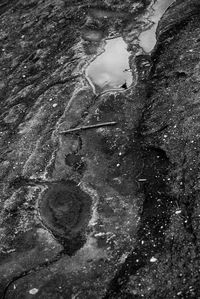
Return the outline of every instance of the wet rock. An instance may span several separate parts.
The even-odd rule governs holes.
[[[120,12],[115,12],[115,11],[98,8],[93,8],[89,10],[90,15],[94,18],[100,18],[98,19],[105,18],[115,18],[124,16],[124,14]]]
[[[194,75],[199,66],[199,43],[196,39],[200,31],[198,2],[176,1],[162,18],[157,31],[158,43],[152,55],[153,64],[148,82],[150,90],[148,96],[148,108],[144,114],[144,121],[142,130],[145,134],[145,143],[153,146],[157,146],[165,152],[169,162],[169,172],[165,179],[170,193],[173,198],[169,202],[165,199],[166,206],[164,211],[171,206],[173,212],[168,214],[168,227],[163,235],[163,251],[156,254],[157,263],[148,263],[142,266],[136,275],[132,275],[123,295],[118,296],[134,296],[148,298],[198,298],[200,294],[198,289],[199,263],[199,235],[197,231],[197,221],[196,212],[199,213],[199,189],[193,187],[198,185],[199,170],[198,127],[199,87],[198,78]],[[160,228],[164,226],[160,224]]]
[[[26,106],[22,104],[18,104],[18,105],[13,106],[10,110],[8,115],[4,117],[4,122],[7,123],[12,124],[16,124],[16,122],[20,120],[20,117],[22,120],[24,113],[25,115],[26,107]]]
[[[149,1],[124,1],[106,0],[101,3],[97,1],[30,1],[23,0],[15,2],[4,1],[0,23],[2,43],[1,50],[1,114],[1,173],[0,190],[1,196],[0,235],[0,293],[2,298],[28,298],[34,296],[38,298],[130,298],[134,297],[155,298],[198,298],[199,238],[199,121],[199,6],[198,1],[176,1],[163,17],[157,29],[158,42],[151,56],[143,53],[139,47],[139,34],[150,25],[147,16],[150,10]],[[107,39],[122,37],[130,54],[129,62],[134,84],[123,89],[124,82],[120,82],[121,90],[114,90],[96,95],[85,75],[86,67],[103,51],[102,38]],[[64,131],[92,125],[90,129],[68,134],[60,134]],[[115,122],[115,126],[100,126],[105,122]]]
[[[69,154],[65,156],[65,161],[66,165],[71,166],[75,171],[80,172],[82,173],[85,169],[85,165],[82,157],[76,154]]]
[[[84,40],[91,41],[99,41],[101,40],[103,35],[101,31],[94,30],[88,29],[86,29],[82,31],[82,36]]]

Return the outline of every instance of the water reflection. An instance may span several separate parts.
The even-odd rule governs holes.
[[[152,51],[156,43],[156,29],[159,21],[162,16],[166,10],[174,1],[175,0],[158,0],[152,6],[150,15],[148,18],[151,23],[152,21],[152,24],[148,30],[142,32],[139,37],[139,43],[140,47],[142,47],[144,51],[148,53]]]
[[[86,75],[91,84],[96,91],[103,91],[113,89],[120,89],[124,88],[125,89],[129,87],[132,83],[132,76],[129,65],[129,58],[130,54],[127,50],[127,45],[121,37],[116,38],[112,39],[106,41],[104,52],[95,59],[89,66],[86,71]]]

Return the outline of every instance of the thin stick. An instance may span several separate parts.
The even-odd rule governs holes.
[[[92,129],[102,127],[109,126],[113,126],[117,124],[117,122],[113,122],[115,121],[111,122],[99,123],[93,125],[78,127],[80,128],[75,128],[60,132],[60,134],[68,134],[73,133],[79,131],[77,132],[84,130]]]

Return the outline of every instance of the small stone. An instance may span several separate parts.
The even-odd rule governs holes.
[[[176,294],[179,296],[183,293],[181,291]]]
[[[175,213],[176,215],[177,213],[177,215],[181,213],[181,210],[177,210]]]
[[[104,232],[101,232],[97,233],[93,236],[96,237],[100,237],[105,236],[105,233]]]
[[[158,260],[154,257],[153,256],[150,260],[150,262],[156,262]]]
[[[51,106],[55,108],[55,107],[59,104],[55,103]]]
[[[36,288],[32,288],[34,289],[29,290],[29,292],[32,296],[33,295],[37,294],[39,290]]]

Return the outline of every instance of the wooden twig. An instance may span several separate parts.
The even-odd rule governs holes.
[[[117,124],[117,122],[113,122],[115,121],[111,122],[99,123],[92,125],[84,126],[76,128],[71,129],[64,131],[60,132],[60,134],[68,134],[81,131],[84,130],[92,129],[108,126],[113,126]]]
[[[148,180],[144,178],[141,178],[137,180],[140,182],[146,182]]]

